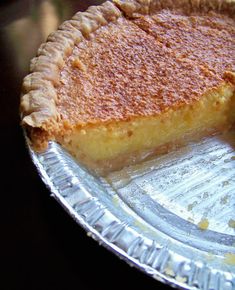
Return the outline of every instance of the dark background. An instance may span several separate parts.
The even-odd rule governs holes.
[[[84,230],[70,218],[51,196],[39,177],[29,157],[21,130],[18,110],[22,78],[27,74],[30,60],[35,54],[40,43],[46,39],[46,35],[57,27],[59,23],[70,17],[78,10],[83,10],[90,5],[101,3],[102,1],[57,0],[53,1],[33,1],[28,0],[14,1],[6,1],[0,0],[0,92],[1,160],[1,175],[0,192],[1,196],[0,259],[1,268],[0,273],[0,289],[34,290],[61,289],[92,289],[96,290],[115,289],[170,289],[128,265],[87,236]]]

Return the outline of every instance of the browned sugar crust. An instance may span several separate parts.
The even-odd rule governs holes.
[[[162,10],[162,11],[152,16],[147,16],[139,17],[133,21],[139,27],[155,38],[159,42],[171,49],[171,50],[177,59],[188,59],[204,67],[205,70],[210,70],[222,78],[224,71],[235,71],[235,24],[234,20],[227,16],[213,12],[206,14],[193,13],[188,16],[183,15],[179,12],[166,10]]]
[[[70,123],[73,127],[87,124],[95,124],[103,122],[123,121],[142,116],[152,116],[177,107],[199,100],[202,95],[222,83],[225,71],[235,71],[235,29],[234,20],[225,15],[220,15],[216,13],[184,15],[178,11],[162,10],[151,16],[142,16],[129,20],[122,17],[115,23],[111,23],[95,32],[91,39],[85,40],[75,47],[72,54],[61,72],[61,83],[58,88],[58,110],[65,123]]]

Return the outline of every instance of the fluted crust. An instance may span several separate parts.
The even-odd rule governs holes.
[[[22,115],[22,125],[28,127],[42,129],[48,131],[48,136],[53,134],[60,130],[59,121],[61,119],[56,107],[57,95],[56,88],[60,80],[60,71],[63,67],[66,59],[72,52],[74,45],[80,43],[85,38],[89,38],[90,34],[104,25],[115,20],[121,16],[121,11],[112,3],[108,1],[99,6],[92,6],[85,12],[79,12],[69,21],[63,23],[56,32],[54,32],[48,37],[47,42],[42,44],[38,50],[37,57],[31,60],[30,69],[31,74],[27,75],[24,80],[23,84],[20,110]],[[51,128],[52,132],[47,129]]]
[[[113,1],[123,13],[129,17],[133,17],[137,14],[152,14],[162,9],[172,9],[179,8],[186,12],[198,11],[198,10],[202,11],[207,12],[211,10],[221,12],[227,12],[230,16],[235,17],[235,1],[233,0],[174,0],[113,0]]]

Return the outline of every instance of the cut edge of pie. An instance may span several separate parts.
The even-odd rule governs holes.
[[[216,0],[210,1],[188,0],[168,1],[140,0],[124,1],[116,0],[112,2],[106,2],[99,6],[92,6],[85,12],[79,12],[70,20],[63,23],[56,32],[51,34],[46,42],[40,46],[37,57],[32,60],[30,68],[31,73],[24,79],[21,102],[22,125],[26,128],[32,147],[37,151],[42,151],[46,149],[49,141],[57,141],[69,151],[76,158],[98,172],[105,172],[118,169],[126,165],[140,161],[153,154],[166,152],[170,148],[184,144],[192,140],[218,132],[222,132],[230,128],[235,121],[235,71],[224,71],[223,80],[218,86],[211,88],[198,98],[189,97],[188,103],[181,103],[167,107],[155,114],[134,114],[130,116],[122,114],[120,118],[92,118],[88,121],[83,119],[70,122],[58,109],[58,105],[61,101],[58,91],[61,85],[61,73],[73,53],[74,48],[86,42],[93,41],[95,33],[111,23],[116,23],[121,19],[137,19],[142,15],[151,15],[163,9],[183,9],[186,14],[193,11],[222,11],[234,18],[235,10],[235,1],[222,1]],[[80,71],[85,70],[83,62],[78,59],[72,60]]]

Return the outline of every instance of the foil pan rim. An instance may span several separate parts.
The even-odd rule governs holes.
[[[155,240],[151,240],[142,233],[141,234],[121,220],[95,197],[91,191],[84,186],[74,172],[74,166],[78,166],[72,159],[58,144],[51,142],[47,151],[39,154],[34,152],[30,147],[29,142],[27,143],[32,160],[38,171],[40,176],[52,195],[67,212],[87,233],[91,237],[106,248],[131,265],[144,272],[155,279],[176,288],[180,289],[191,290],[202,289],[206,290],[235,289],[235,273],[221,271],[217,269],[215,272],[212,266],[211,268],[209,260],[207,264],[191,260],[171,250],[166,240],[165,244],[159,243]],[[68,200],[73,195],[77,195],[77,200],[72,205]],[[138,248],[146,248],[140,255],[138,253]],[[123,242],[125,236],[128,236],[128,242]],[[227,288],[228,284],[232,287]]]

